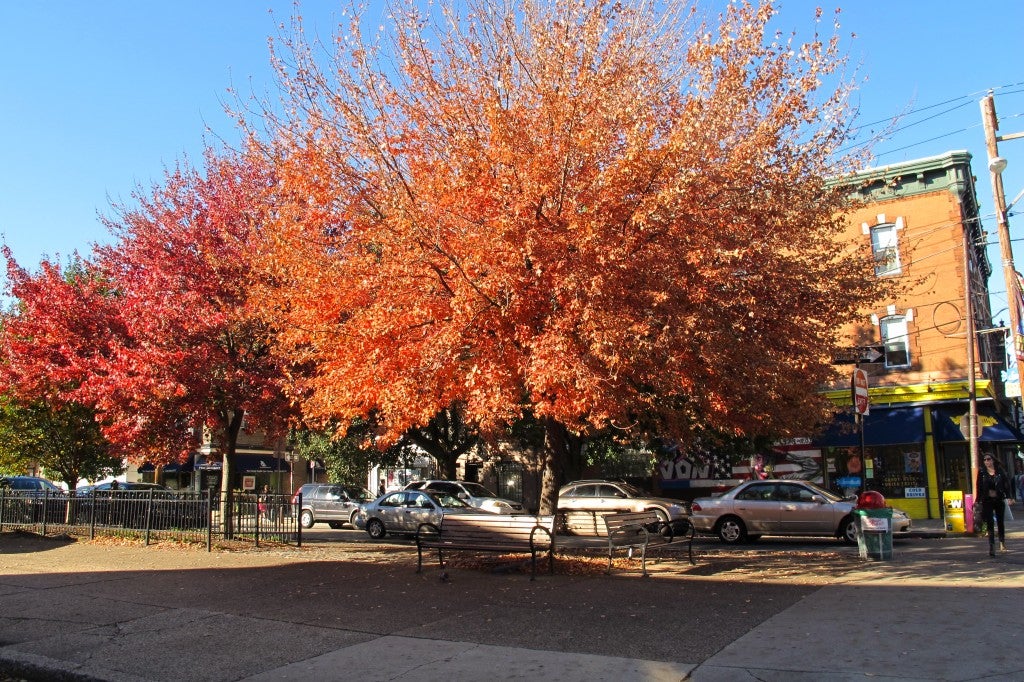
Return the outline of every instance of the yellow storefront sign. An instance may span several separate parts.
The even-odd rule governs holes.
[[[943,505],[944,519],[946,530],[950,532],[965,533],[965,518],[963,492],[958,490],[952,491],[943,491]]]

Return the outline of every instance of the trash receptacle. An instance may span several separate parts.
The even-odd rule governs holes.
[[[958,490],[948,490],[943,492],[943,504],[945,528],[948,531],[956,533],[964,533],[966,529],[966,524],[964,498],[963,492]]]
[[[891,560],[893,536],[892,527],[892,508],[885,506],[884,498],[878,492],[870,491],[861,495],[858,501],[858,506],[853,510],[856,520],[859,554],[861,558],[877,560]]]

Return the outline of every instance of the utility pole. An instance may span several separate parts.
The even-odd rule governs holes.
[[[990,91],[980,102],[983,126],[985,135],[989,169],[995,207],[1003,273],[1007,289],[1011,347],[1015,359],[1019,362],[1024,360],[1024,341],[1021,337],[1021,316],[1018,306],[1020,287],[1015,268],[1009,231],[1006,203],[1002,178],[1002,173],[1007,165],[1006,159],[1000,156],[998,150],[998,142],[1023,137],[1024,133],[1001,136],[997,136],[998,124],[994,102],[994,94]]]
[[[1015,269],[1008,223],[1008,215],[1002,177],[1002,173],[1007,165],[1007,160],[999,155],[998,142],[1014,139],[1024,138],[1024,132],[1001,136],[996,135],[999,127],[995,108],[993,92],[990,90],[980,102],[983,127],[985,136],[989,170],[994,200],[1003,273],[1007,292],[1010,327],[1009,337],[1012,359],[1016,364],[1019,377],[1024,358],[1024,338],[1021,327],[1021,285]],[[976,453],[972,453],[971,471],[972,475],[972,487],[977,479],[977,471],[979,464],[976,460]]]

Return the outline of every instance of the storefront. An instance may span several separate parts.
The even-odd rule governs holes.
[[[962,402],[935,405],[872,408],[863,423],[863,440],[849,413],[840,414],[829,429],[814,441],[822,450],[825,467],[825,485],[841,494],[853,494],[862,486],[882,493],[890,503],[903,509],[913,518],[941,518],[943,492],[949,490],[971,493],[969,450],[965,436],[968,405]],[[994,454],[1011,468],[1022,436],[995,412],[992,402],[979,402],[979,451]]]

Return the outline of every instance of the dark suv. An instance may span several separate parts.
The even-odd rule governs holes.
[[[0,486],[10,491],[17,493],[23,493],[43,495],[44,491],[52,495],[65,493],[62,489],[47,479],[31,476],[12,476],[10,477],[0,477]]]
[[[45,520],[49,522],[62,522],[65,518],[67,510],[67,496],[64,490],[45,478],[29,476],[0,477],[0,492],[6,499],[0,511],[3,516],[0,521],[4,523],[37,523]]]
[[[311,528],[315,523],[326,522],[332,528],[340,528],[346,523],[354,526],[354,518],[361,503],[375,499],[368,490],[355,486],[339,484],[321,484],[313,483],[301,486],[296,492],[292,500],[292,504],[298,506],[300,493],[302,498],[299,514],[299,521],[303,528]]]

